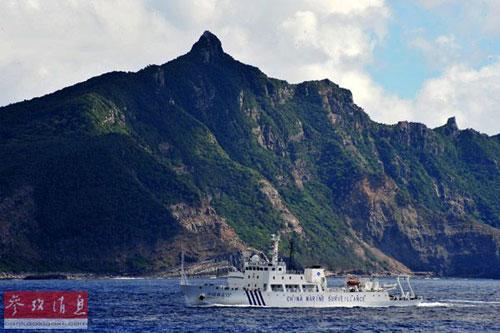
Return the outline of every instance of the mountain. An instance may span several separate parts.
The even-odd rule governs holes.
[[[337,272],[429,271],[452,276],[500,277],[500,135],[490,137],[470,129],[459,130],[453,117],[442,127],[431,129],[422,124],[402,121],[395,125],[376,124],[353,100],[351,92],[326,79],[293,84],[266,76],[259,69],[237,61],[224,52],[218,38],[206,31],[188,53],[163,65],[151,65],[136,73],[111,72],[36,99],[0,107],[0,271],[58,271],[138,274],[165,270],[179,263],[181,248],[186,251],[186,260],[193,262],[211,258],[225,258],[246,249],[266,249],[270,232],[282,232],[284,252],[293,238],[297,260],[302,264],[320,263]]]

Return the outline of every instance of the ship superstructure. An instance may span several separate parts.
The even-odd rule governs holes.
[[[248,260],[244,262],[243,270],[229,273],[224,284],[215,284],[209,283],[191,285],[182,271],[181,288],[187,304],[191,306],[247,306],[270,307],[356,307],[413,306],[422,302],[424,298],[416,296],[410,284],[409,276],[404,276],[408,291],[403,288],[401,277],[397,277],[395,284],[383,285],[375,278],[362,279],[352,276],[347,277],[344,286],[333,288],[328,287],[324,269],[319,266],[306,267],[303,272],[288,271],[286,263],[279,258],[279,236],[272,235],[271,261],[264,255],[254,255]],[[399,286],[399,294],[392,294],[391,291],[395,291]]]

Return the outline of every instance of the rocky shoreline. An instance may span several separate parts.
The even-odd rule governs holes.
[[[30,272],[20,273],[4,272],[0,272],[0,280],[58,280],[82,280],[105,279],[151,278],[178,278],[180,275],[180,266],[165,271],[157,272],[153,272],[146,274],[138,274],[138,275],[122,273],[114,274],[116,273],[96,273],[74,272],[46,272],[42,273]],[[208,261],[191,264],[185,266],[185,271],[188,276],[196,278],[213,277],[218,277],[226,275],[229,272],[234,270],[234,266],[230,265],[227,261],[218,262]],[[402,272],[392,271],[375,272],[353,271],[330,271],[326,270],[326,276],[331,277],[340,277],[349,275],[370,276],[396,276],[402,274]],[[432,272],[413,272],[411,275],[425,277],[433,277],[438,275]]]

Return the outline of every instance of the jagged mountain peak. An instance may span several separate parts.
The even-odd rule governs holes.
[[[454,117],[449,117],[445,126],[450,130],[455,131],[459,130],[458,129],[457,123],[456,121],[456,117],[452,116]]]
[[[193,45],[189,53],[196,56],[201,57],[201,60],[205,63],[209,63],[223,55],[224,53],[221,42],[214,34],[209,31],[205,31],[200,37],[197,42]]]
[[[453,135],[459,132],[459,129],[456,121],[456,117],[454,115],[453,117],[449,117],[446,123],[440,127],[437,128],[437,130],[446,135]]]
[[[419,123],[401,122],[393,126],[372,122],[353,101],[351,92],[326,79],[292,84],[266,76],[258,68],[241,63],[225,53],[218,38],[207,30],[186,54],[161,66],[150,65],[139,73],[109,73],[33,101],[0,108],[0,219],[6,232],[0,234],[0,269],[32,271],[36,269],[96,271],[135,274],[166,269],[178,264],[183,243],[192,262],[231,256],[244,245],[258,250],[267,246],[267,234],[278,232],[297,237],[298,260],[304,264],[320,263],[339,272],[356,270],[401,272],[400,267],[449,275],[500,277],[500,212],[498,200],[500,141],[469,130],[459,131],[454,117],[434,131]],[[79,258],[83,250],[89,259]]]

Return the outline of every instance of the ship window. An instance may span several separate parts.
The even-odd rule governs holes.
[[[313,292],[317,291],[317,286],[313,285],[303,285],[302,288],[304,292]]]
[[[250,275],[248,275],[248,278],[250,278]]]
[[[300,290],[299,285],[286,285],[286,290],[289,292],[299,292]]]
[[[282,281],[284,278],[284,276],[282,276]]]
[[[280,271],[283,269],[280,267],[277,269]]]
[[[303,277],[303,276],[300,277],[302,281]]]
[[[292,277],[292,276],[290,276],[289,278],[291,281]]]
[[[275,276],[273,276],[273,279],[275,279]]]
[[[275,271],[275,268],[273,266],[272,271]]]
[[[284,291],[283,289],[283,285],[273,284],[271,284],[271,290],[277,292],[275,291],[279,292],[283,292]]]
[[[266,267],[263,269],[266,271],[268,271],[268,268]]]

